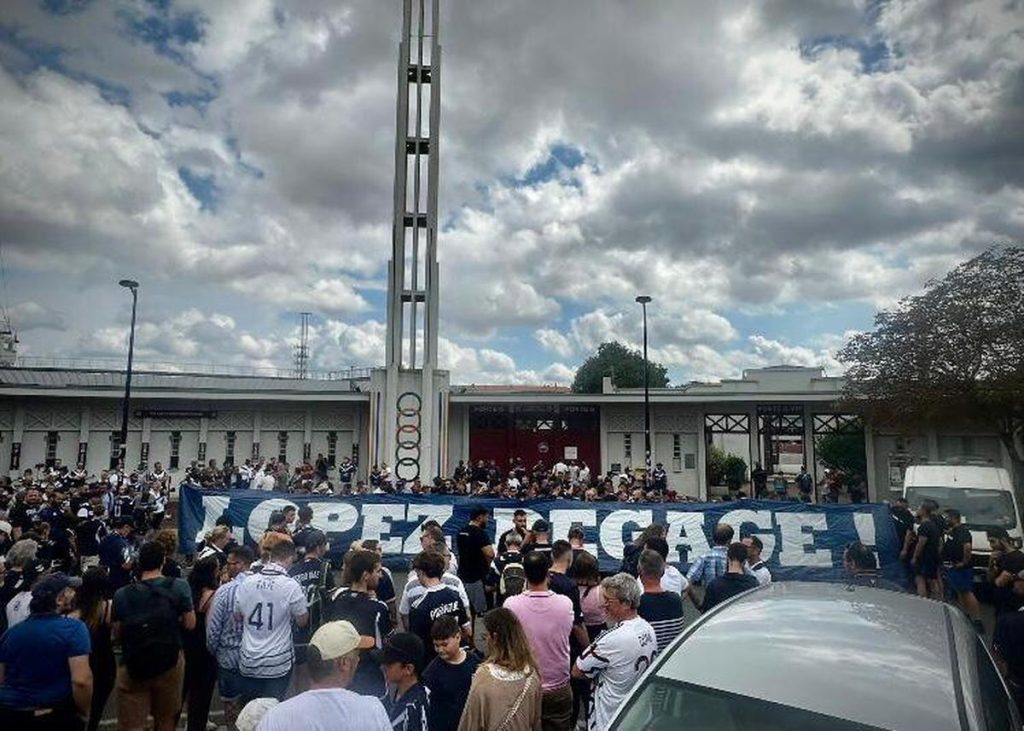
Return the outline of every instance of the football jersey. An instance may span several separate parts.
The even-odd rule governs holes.
[[[588,729],[592,731],[607,729],[617,708],[623,703],[636,681],[651,663],[657,650],[656,634],[650,624],[640,617],[619,622],[615,627],[601,634],[590,646],[585,649],[576,662],[578,668],[593,681],[593,692],[591,696]]]
[[[307,599],[299,583],[287,573],[281,565],[271,562],[265,565],[260,573],[248,577],[240,586],[236,595],[235,613],[241,617],[243,629],[240,649],[239,670],[242,676],[257,678],[278,678],[290,672],[294,661],[294,651],[292,637],[292,617],[298,617],[307,613]]]
[[[399,605],[399,615],[409,615],[412,607],[426,592],[426,588],[421,585],[415,573],[410,573]],[[442,584],[451,588],[457,592],[465,605],[469,607],[469,600],[463,582],[453,573],[447,572],[441,576]]]
[[[460,626],[467,625],[470,621],[468,606],[455,590],[442,583],[426,588],[421,596],[413,603],[409,616],[409,630],[423,640],[425,650],[424,665],[436,656],[431,637],[431,628],[435,620],[442,616],[454,616]]]
[[[376,650],[383,646],[383,641],[393,630],[388,608],[385,603],[362,592],[346,588],[340,588],[333,592],[324,610],[324,621],[346,620],[350,622],[361,636],[374,637]],[[382,696],[385,691],[385,682],[379,663],[369,650],[363,650],[351,684],[350,689],[362,695]]]

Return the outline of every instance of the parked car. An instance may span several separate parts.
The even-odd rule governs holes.
[[[991,551],[986,532],[991,527],[1006,529],[1013,544],[1020,548],[1024,537],[1016,495],[1010,473],[1005,469],[995,465],[964,460],[914,465],[907,467],[904,478],[903,495],[915,509],[924,499],[934,499],[941,509],[954,508],[960,512],[964,523],[971,531],[973,565],[979,574],[985,572]]]
[[[955,607],[916,596],[860,586],[803,582],[775,582],[739,595],[708,613],[684,631],[653,663],[619,711],[610,727],[616,731],[740,731],[865,731],[870,730],[986,731],[1022,728],[1017,709],[989,653],[969,620]]]

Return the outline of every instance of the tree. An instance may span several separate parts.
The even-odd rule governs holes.
[[[604,342],[599,347],[597,353],[588,358],[578,369],[572,387],[573,391],[579,393],[602,393],[602,378],[610,375],[615,386],[625,388],[644,387],[644,359],[641,351],[633,350],[618,342]],[[668,386],[667,369],[658,363],[649,362],[649,383],[652,388]]]
[[[855,485],[867,480],[867,466],[863,431],[841,432],[827,434],[820,437],[815,448],[816,459],[827,468],[837,470],[843,474],[848,485]]]
[[[923,293],[901,300],[894,309],[878,313],[873,331],[853,336],[838,357],[849,365],[845,395],[846,406],[864,415],[869,424],[913,428],[948,420],[997,433],[1017,466],[1018,480],[1024,473],[1024,247],[994,247],[957,267],[941,279],[927,282]]]

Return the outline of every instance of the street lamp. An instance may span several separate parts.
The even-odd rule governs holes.
[[[646,307],[652,300],[651,296],[639,295],[634,300],[642,306],[643,318],[643,348],[644,370],[644,412],[645,434],[645,479],[649,484],[651,468],[651,436],[650,413],[649,384],[649,368],[647,346],[648,337],[647,332],[647,320]]]
[[[119,448],[119,464],[123,470],[126,465],[128,425],[130,408],[131,384],[134,343],[138,291],[139,283],[133,280],[124,279],[119,281],[119,285],[130,290],[132,295],[132,309],[126,374]]]

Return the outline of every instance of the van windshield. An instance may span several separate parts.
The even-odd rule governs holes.
[[[975,528],[1000,527],[1006,529],[1016,528],[1017,524],[1012,498],[1008,492],[990,489],[929,486],[917,486],[907,488],[906,497],[911,506],[919,506],[924,499],[931,499],[938,503],[940,510],[954,508],[959,511],[965,524]]]

